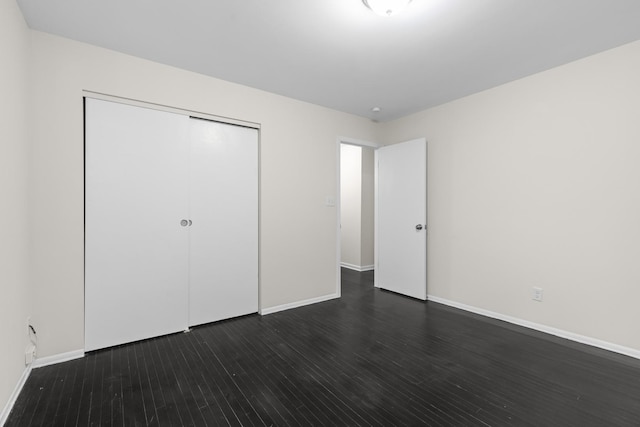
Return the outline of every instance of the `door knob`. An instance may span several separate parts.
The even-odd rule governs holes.
[[[193,222],[191,221],[193,220],[188,220],[188,225],[191,226]]]
[[[415,228],[419,231],[423,229],[423,226],[421,224],[417,224]]]
[[[189,221],[185,219],[183,219],[180,221],[180,225],[183,227],[187,227],[185,226],[189,225]]]

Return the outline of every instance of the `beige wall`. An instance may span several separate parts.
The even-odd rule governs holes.
[[[40,337],[40,356],[54,355],[83,348],[83,134],[82,90],[88,90],[260,123],[262,127],[261,136],[260,267],[261,305],[262,309],[333,294],[336,290],[336,207],[325,207],[326,196],[337,197],[337,165],[335,140],[339,134],[365,139],[372,139],[376,125],[365,119],[110,51],[38,32],[33,32],[33,107],[32,111],[34,156],[32,180],[34,249],[31,266],[34,286],[34,318]]]
[[[640,41],[388,123],[383,128],[382,141],[395,142],[426,136],[428,143],[428,210],[429,226],[428,293],[434,296],[639,350],[640,298],[640,77]],[[543,303],[530,299],[533,286],[544,288]]]
[[[0,412],[4,408],[25,369],[24,360],[26,347],[28,343],[26,320],[30,313],[27,261],[28,241],[28,213],[27,187],[28,133],[27,121],[29,33],[19,10],[14,0],[0,0],[0,54],[2,61],[0,68],[0,115],[2,122],[0,129],[0,398]]]

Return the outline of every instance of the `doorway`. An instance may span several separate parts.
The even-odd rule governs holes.
[[[340,149],[341,153],[340,172],[340,199],[341,251],[340,266],[361,272],[374,270],[374,211],[375,207],[374,198],[374,152],[373,148],[342,143]]]
[[[337,205],[336,214],[336,252],[337,256],[336,263],[336,295],[341,296],[342,278],[342,270],[343,266],[353,271],[359,271],[364,267],[373,270],[375,262],[375,223],[373,232],[365,232],[366,237],[371,239],[374,250],[374,261],[368,264],[363,264],[361,258],[353,263],[353,258],[345,258],[344,261],[342,255],[343,249],[342,236],[343,230],[349,233],[348,229],[349,225],[345,223],[346,230],[342,226],[342,189],[343,175],[346,175],[345,183],[350,182],[350,185],[354,185],[348,176],[355,174],[360,179],[360,189],[362,184],[362,163],[359,163],[360,172],[356,172],[345,163],[346,170],[343,173],[342,147],[354,147],[363,148],[374,154],[375,160],[375,150],[380,146],[375,143],[358,139],[343,137],[337,137],[336,144],[337,173],[336,198]],[[361,248],[362,242],[362,228],[360,226],[355,234],[360,234],[360,243],[355,245]],[[360,214],[357,214],[353,217],[362,225],[362,212],[360,209]],[[373,196],[375,201],[375,178],[374,183]],[[360,195],[360,206],[362,200]],[[345,252],[349,249],[345,248]],[[375,211],[375,205],[373,211]]]
[[[368,142],[338,137],[337,156],[338,160],[337,259],[337,295],[341,294],[341,272],[342,266],[359,272],[376,270],[374,286],[422,300],[426,300],[427,236],[427,143],[425,137],[384,147]],[[363,188],[367,193],[369,164],[373,173],[373,209],[369,212],[368,194],[363,197]],[[367,241],[370,236],[373,244],[373,265],[367,263],[370,250]],[[373,162],[367,164],[366,158],[373,153]],[[370,232],[369,217],[373,225],[373,233]]]

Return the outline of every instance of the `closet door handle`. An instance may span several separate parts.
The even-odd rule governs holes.
[[[193,220],[188,220],[188,225],[191,226],[193,222],[191,221]]]
[[[184,219],[183,218],[180,222],[180,224],[182,227],[186,227],[186,226],[190,225],[188,220]]]

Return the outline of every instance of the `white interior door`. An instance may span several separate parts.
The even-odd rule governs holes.
[[[187,218],[188,150],[189,117],[94,99],[86,99],[85,206],[85,350],[92,350],[179,331],[187,328],[188,228],[180,225],[181,219]]]
[[[374,282],[375,286],[426,301],[427,291],[426,285],[427,235],[426,225],[427,219],[427,202],[426,175],[427,152],[425,138],[379,148],[376,152],[376,259]]]
[[[190,251],[189,325],[196,325],[257,312],[258,308],[258,130],[249,128],[199,119],[191,119],[190,202]]]

